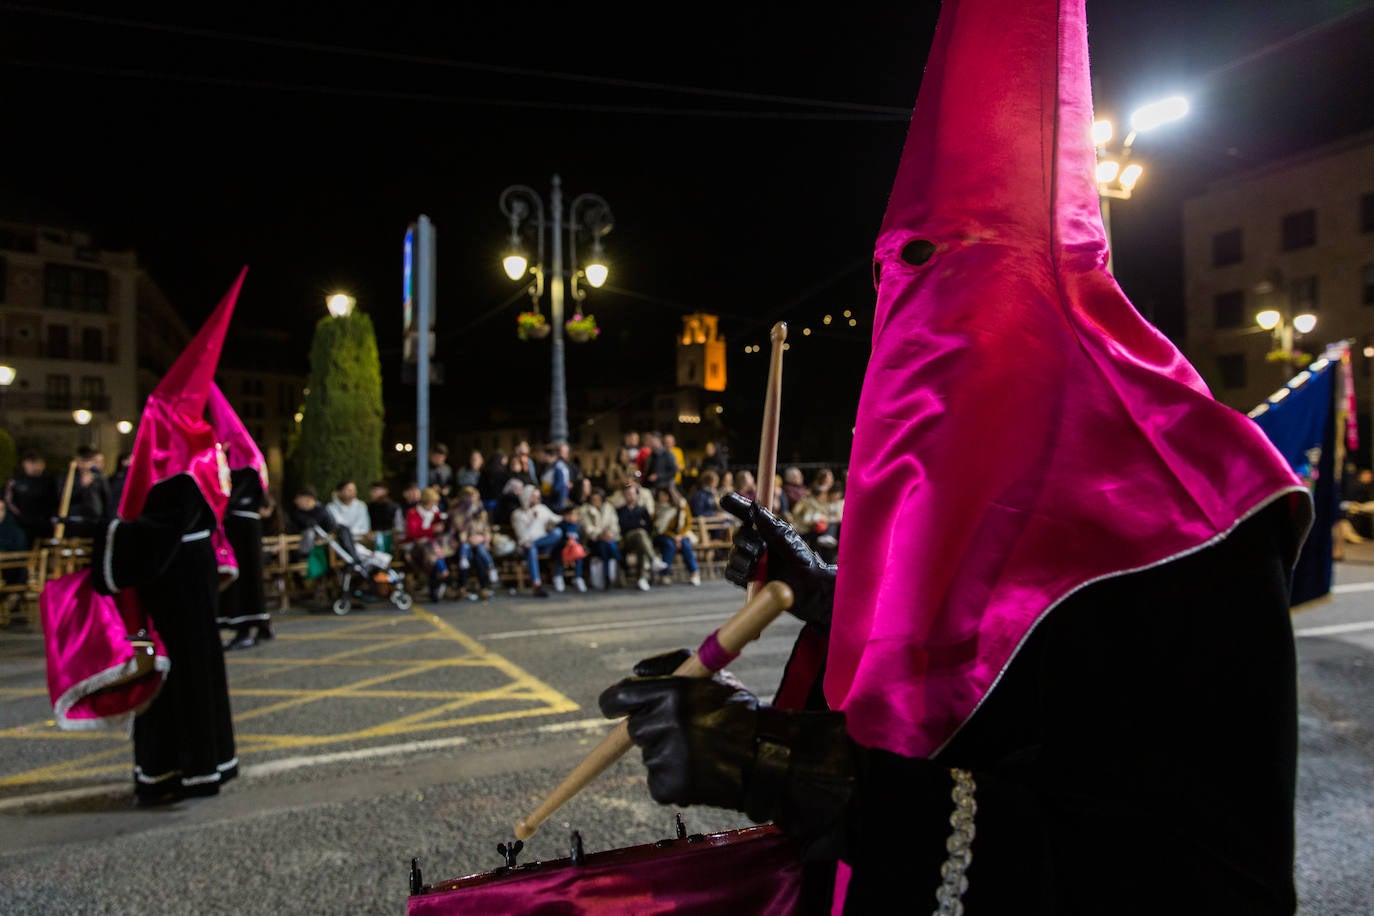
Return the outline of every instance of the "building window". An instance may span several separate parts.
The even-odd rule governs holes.
[[[104,380],[101,376],[81,376],[79,390],[80,406],[95,410],[106,410]]]
[[[1243,233],[1241,228],[1234,228],[1226,231],[1214,234],[1212,240],[1212,266],[1217,267],[1240,263],[1243,259]]]
[[[45,303],[48,308],[105,313],[108,309],[109,280],[107,271],[56,264],[47,264],[45,268]]]
[[[66,325],[50,324],[46,326],[47,342],[45,356],[52,359],[67,359],[70,355],[70,340],[69,329]]]
[[[1367,305],[1374,305],[1374,263],[1363,265],[1361,282],[1362,288],[1362,304]]]
[[[1247,367],[1246,358],[1243,353],[1220,354],[1217,359],[1217,365],[1223,388],[1228,389],[1244,389],[1247,384]]]
[[[1245,325],[1245,296],[1243,290],[1232,290],[1217,294],[1214,298],[1214,327],[1218,329],[1231,329],[1240,328]]]
[[[1374,192],[1367,192],[1361,195],[1360,208],[1360,224],[1362,233],[1374,233]]]
[[[84,328],[81,332],[80,358],[86,361],[101,362],[105,361],[103,331],[99,328]]]
[[[70,377],[62,374],[47,374],[45,384],[45,408],[51,410],[64,410],[69,408],[71,397]]]
[[[1316,231],[1315,210],[1309,209],[1299,212],[1285,215],[1282,219],[1281,228],[1281,240],[1282,250],[1289,251],[1312,246],[1316,244]]]
[[[1317,311],[1319,306],[1318,291],[1318,279],[1315,275],[1293,278],[1290,287],[1290,292],[1293,314]]]

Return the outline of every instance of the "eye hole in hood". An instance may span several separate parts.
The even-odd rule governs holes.
[[[914,239],[902,247],[900,256],[904,262],[911,266],[920,266],[924,264],[932,257],[936,250],[935,244],[925,239]]]

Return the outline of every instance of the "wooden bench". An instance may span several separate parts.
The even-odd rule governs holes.
[[[39,621],[38,599],[47,581],[88,567],[91,562],[93,540],[88,538],[52,538],[39,541],[29,550],[0,554],[0,569],[8,571],[8,576],[0,576],[0,625],[11,625],[13,612],[20,611],[25,624],[31,627]]]
[[[729,516],[719,515],[717,516],[701,516],[693,519],[693,531],[695,535],[694,547],[702,575],[706,578],[714,578],[723,577],[727,562],[729,552],[733,545],[733,533],[738,526],[732,523]]]

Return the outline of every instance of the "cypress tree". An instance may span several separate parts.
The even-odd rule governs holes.
[[[380,365],[373,325],[368,315],[356,310],[346,317],[323,316],[317,323],[311,347],[309,384],[293,464],[300,469],[301,477],[327,501],[329,492],[342,480],[353,480],[361,490],[382,474],[382,441],[384,418]]]

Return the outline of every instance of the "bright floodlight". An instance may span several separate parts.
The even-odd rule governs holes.
[[[525,257],[517,253],[513,253],[503,258],[503,267],[508,277],[512,280],[519,280],[525,276],[528,267],[528,263]]]
[[[0,387],[6,387],[12,383],[16,376],[16,371],[12,366],[6,365],[0,365]]]
[[[585,269],[586,278],[589,284],[595,288],[600,288],[606,281],[608,274],[608,268],[604,263],[594,262],[587,265]]]
[[[1281,319],[1280,313],[1276,310],[1265,310],[1260,312],[1255,316],[1255,320],[1261,329],[1267,330],[1271,330],[1277,326]]]
[[[340,292],[327,297],[327,308],[330,314],[337,318],[345,317],[351,313],[356,302],[355,298],[344,293]]]
[[[1119,183],[1124,190],[1131,191],[1138,182],[1143,173],[1143,166],[1133,163],[1123,169],[1119,177]]]
[[[1109,183],[1115,179],[1120,171],[1120,167],[1119,163],[1113,160],[1103,160],[1097,163],[1096,172],[1096,179],[1099,184],[1105,184]]]
[[[86,409],[75,409],[72,414],[74,421],[79,425],[85,426],[91,422],[93,417],[92,412]]]
[[[133,425],[130,421],[124,420],[117,421],[116,428],[121,435],[128,435],[133,429]]]
[[[1131,117],[1131,126],[1134,131],[1141,132],[1148,131],[1167,123],[1184,117],[1189,111],[1188,101],[1181,96],[1173,96],[1144,106],[1136,110]]]
[[[1293,325],[1296,331],[1302,334],[1310,333],[1314,328],[1317,322],[1317,317],[1309,313],[1305,313],[1296,316],[1293,320]]]
[[[1113,128],[1110,120],[1096,120],[1092,126],[1092,139],[1095,146],[1101,146],[1109,142],[1113,134]]]

